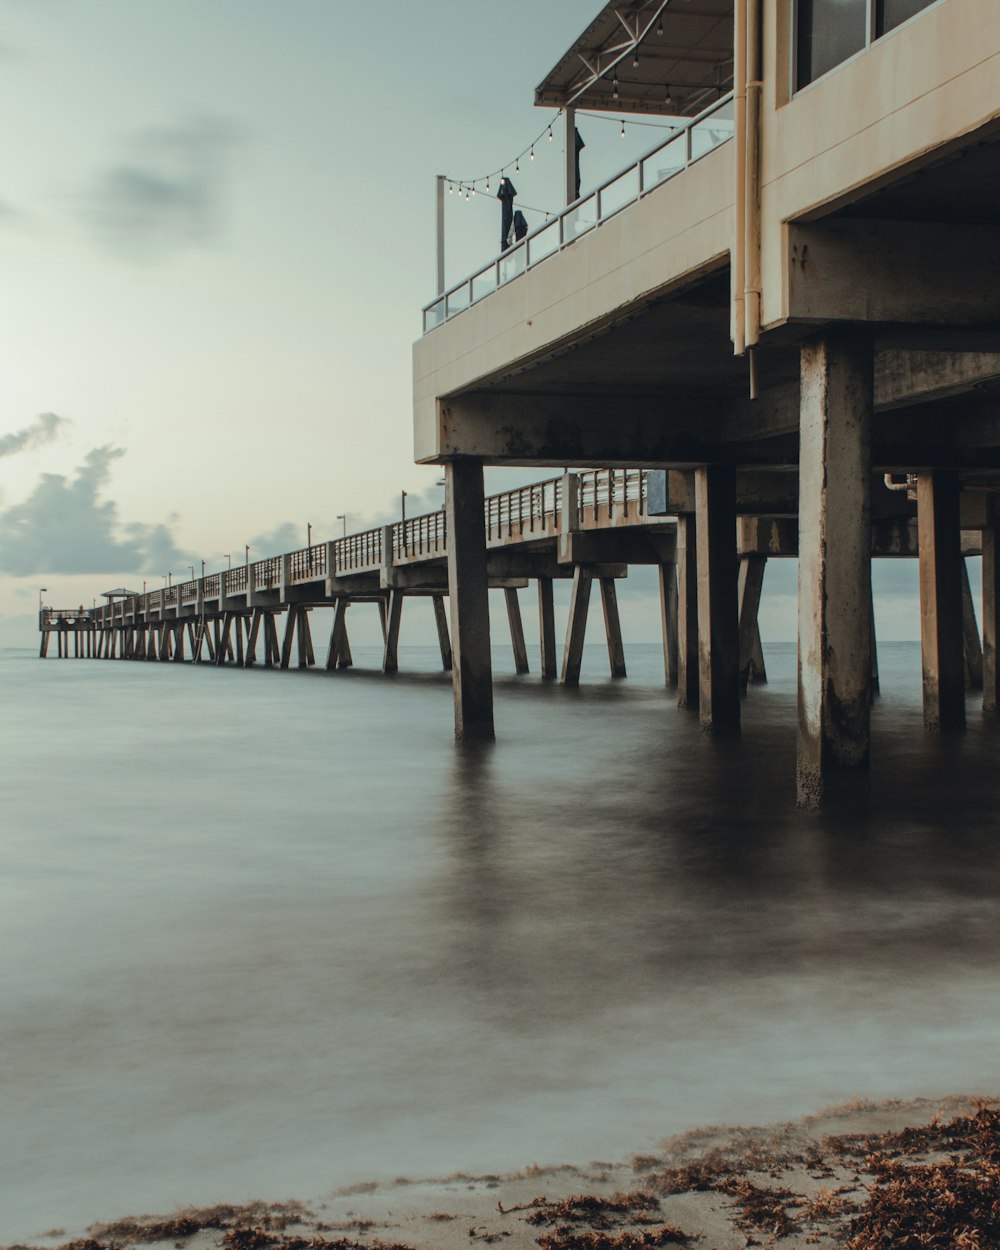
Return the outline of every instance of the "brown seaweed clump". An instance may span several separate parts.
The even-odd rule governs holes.
[[[535,1209],[525,1217],[527,1223],[538,1226],[565,1223],[587,1223],[593,1230],[607,1229],[624,1222],[635,1223],[653,1223],[657,1218],[650,1213],[659,1211],[659,1199],[647,1191],[632,1191],[605,1198],[589,1195],[578,1195],[554,1202],[536,1199],[532,1205]]]
[[[848,1250],[992,1250],[1000,1244],[1000,1115],[995,1107],[980,1103],[974,1114],[878,1137],[834,1142],[848,1156],[870,1149],[861,1166],[874,1177],[866,1202],[849,1227]],[[904,1162],[915,1154],[940,1156],[924,1162]]]
[[[645,1230],[640,1232],[626,1231],[615,1233],[599,1232],[583,1233],[567,1227],[559,1228],[552,1232],[543,1234],[536,1240],[541,1250],[652,1250],[662,1247],[691,1244],[692,1238],[681,1230],[665,1223],[661,1228]]]

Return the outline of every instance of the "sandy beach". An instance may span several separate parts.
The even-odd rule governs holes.
[[[715,1250],[742,1250],[746,1247],[847,1247],[851,1250],[887,1250],[891,1247],[951,1247],[980,1250],[1000,1245],[1000,1115],[989,1097],[954,1096],[941,1100],[843,1104],[793,1122],[757,1127],[714,1126],[664,1140],[656,1150],[622,1160],[558,1166],[529,1165],[512,1174],[378,1180],[329,1191],[310,1200],[189,1208],[167,1213],[129,1215],[82,1230],[51,1229],[30,1244],[45,1250],[112,1250],[138,1246],[210,1250],[444,1250],[492,1245],[511,1250],[622,1250],[679,1245]]]

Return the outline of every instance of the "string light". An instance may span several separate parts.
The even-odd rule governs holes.
[[[616,100],[619,98],[619,83],[616,75],[614,75],[612,83],[612,98]]]
[[[552,126],[551,128],[551,124],[548,129],[548,140],[551,142],[553,139]]]
[[[623,139],[626,137],[625,126],[624,119],[622,119],[621,125],[620,135]]]
[[[533,161],[535,158],[533,147],[532,148],[530,152],[530,159]]]
[[[632,63],[633,67],[639,67],[639,60],[638,47],[636,47],[633,54],[633,59]]]
[[[658,20],[658,25],[656,31],[657,36],[663,36],[663,26],[662,17]]]

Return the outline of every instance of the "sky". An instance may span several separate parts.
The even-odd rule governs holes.
[[[533,88],[600,7],[599,0],[510,0],[501,10],[480,0],[388,0],[377,7],[334,0],[86,0],[0,0],[0,108],[8,121],[0,141],[0,334],[7,365],[0,373],[0,645],[31,645],[39,592],[56,607],[86,602],[113,585],[153,586],[207,567],[286,550],[338,534],[345,513],[350,531],[395,518],[402,489],[411,514],[440,506],[439,470],[412,464],[411,344],[420,332],[420,310],[435,294],[435,174],[468,180],[509,165],[539,135],[542,140],[516,177],[520,206],[559,208],[563,155],[554,112],[533,107]],[[500,208],[492,195],[446,197],[447,276],[453,282],[496,254]],[[663,133],[615,118],[584,118],[584,186],[611,175]],[[784,638],[794,637],[794,567],[786,565],[766,583],[762,623]],[[652,581],[639,577],[622,602],[627,634],[654,641],[658,624]],[[513,486],[530,474],[495,470],[489,488]],[[907,608],[891,636],[914,636]],[[909,588],[909,569],[892,575]]]

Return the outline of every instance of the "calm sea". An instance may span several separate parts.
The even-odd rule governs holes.
[[[497,650],[497,746],[462,750],[453,744],[450,687],[431,650],[402,649],[402,673],[288,674],[1,655],[3,872],[0,881],[0,1240],[27,1239],[51,1228],[189,1203],[305,1196],[360,1179],[619,1157],[696,1123],[782,1120],[842,1099],[996,1090],[1000,1086],[999,731],[985,729],[971,700],[969,730],[957,743],[927,739],[920,726],[918,648],[881,646],[883,696],[874,715],[873,797],[867,810],[832,819],[794,809],[794,648],[769,648],[770,685],[750,691],[739,745],[708,742],[662,688],[658,648],[629,648],[630,679],[611,684],[599,648],[590,652],[578,692],[509,675],[509,654]],[[376,653],[356,648],[358,664],[376,664]]]

